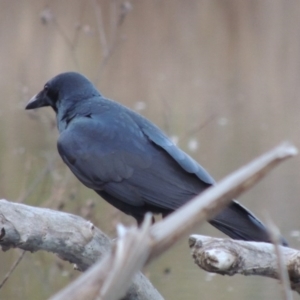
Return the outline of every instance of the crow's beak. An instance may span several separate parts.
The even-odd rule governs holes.
[[[43,91],[41,91],[41,92],[32,97],[25,108],[26,110],[38,108],[46,106],[49,106],[49,104],[47,100],[47,97],[45,97]]]

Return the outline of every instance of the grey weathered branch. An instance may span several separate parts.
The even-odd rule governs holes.
[[[0,239],[0,244],[3,251],[16,247],[27,251],[34,252],[40,250],[56,253],[62,259],[75,264],[79,270],[84,271],[90,266],[106,252],[110,249],[110,240],[104,233],[90,222],[78,216],[45,208],[41,208],[7,201],[3,199],[0,202],[0,226],[1,230]]]
[[[119,226],[119,237],[116,243],[113,247],[112,251],[108,252],[104,257],[95,264],[83,275],[49,300],[59,300],[70,299],[77,300],[86,299],[117,300],[124,296],[131,282],[132,278],[138,270],[142,268],[148,257],[151,247],[149,242],[150,238],[149,232],[152,221],[152,216],[150,213],[143,223],[141,228],[132,227],[128,229]]]
[[[148,262],[169,248],[195,225],[200,224],[211,218],[229,204],[230,200],[250,188],[274,167],[287,158],[293,156],[297,153],[297,149],[292,145],[285,143],[263,155],[204,192],[163,220],[154,225],[148,230],[147,225],[140,229],[133,229],[137,232],[134,239],[128,243],[138,251],[137,262],[131,259],[131,255],[136,253],[128,251],[126,255],[122,255],[123,260],[117,260],[117,268],[112,267],[116,258],[116,253],[120,253],[120,247],[124,249],[129,246],[123,237],[111,251],[98,263],[86,272],[68,287],[52,298],[56,300],[61,299],[74,299],[73,296],[80,292],[84,285],[92,281],[90,288],[92,292],[88,297],[86,293],[84,299],[93,299],[97,291],[101,299],[115,299],[116,295],[121,295],[124,291],[130,276],[125,276],[127,280],[120,280],[117,273],[121,272],[120,266],[125,266],[127,258],[133,263],[126,266],[132,275],[137,267],[141,266],[143,261]],[[12,218],[8,218],[7,214],[0,206],[0,229],[2,228],[0,235],[0,244],[5,249],[14,246],[27,250],[35,251],[41,249],[57,253],[63,258],[75,263],[83,270],[88,266],[97,255],[101,255],[105,249],[95,249],[94,237],[99,241],[98,230],[90,223],[85,221],[78,217],[67,214],[64,216],[70,220],[66,223],[60,223],[54,215],[63,213],[50,211],[31,207],[27,212],[27,219],[22,214],[22,210],[28,210],[19,204],[13,204],[18,206],[18,211],[14,212]],[[117,292],[109,291],[103,292],[108,285]],[[76,251],[71,250],[74,240],[80,244],[74,245]],[[139,250],[144,247],[145,254]],[[30,210],[35,210],[35,213],[30,214]],[[105,274],[105,279],[98,275]],[[28,221],[28,226],[22,226]],[[162,299],[160,298],[144,298],[148,299]],[[1,219],[5,222],[1,225]],[[77,231],[80,233],[77,238]],[[106,280],[110,280],[109,285]]]
[[[267,220],[266,224],[269,231],[269,234],[272,242],[274,246],[274,251],[276,255],[277,259],[278,269],[278,277],[281,284],[282,291],[283,297],[284,300],[293,300],[293,296],[292,292],[290,288],[290,284],[289,276],[285,262],[284,256],[283,256],[281,247],[280,246],[282,237],[281,236],[279,228],[274,224],[270,217],[268,217]]]
[[[34,207],[18,203],[10,202],[2,199],[0,202],[0,244],[3,251],[5,251],[15,247],[32,252],[43,250],[57,254],[62,259],[74,263],[79,270],[83,271],[87,269],[106,253],[110,251],[111,247],[111,243],[108,237],[99,229],[90,222],[78,216],[45,208]],[[150,300],[163,299],[162,297],[143,274],[139,273],[134,278],[133,283],[124,299],[129,300],[137,299]]]
[[[278,258],[273,244],[258,242],[250,242],[227,239],[214,238],[200,235],[191,235],[189,239],[189,243],[195,263],[201,268],[209,272],[232,276],[236,274],[249,275],[258,275],[278,279],[280,278],[280,274],[278,266]],[[300,251],[279,245],[282,257],[289,275],[292,289],[300,293]]]

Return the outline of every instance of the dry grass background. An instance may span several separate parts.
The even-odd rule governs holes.
[[[29,98],[41,89],[50,77],[67,70],[80,71],[94,81],[104,95],[139,111],[165,130],[169,135],[178,140],[178,144],[209,170],[215,178],[219,179],[283,140],[290,139],[299,147],[300,79],[300,2],[295,0],[256,0],[250,1],[228,0],[134,0],[126,2],[117,0],[81,0],[49,1],[0,1],[0,81],[1,91],[0,104],[0,196],[15,201],[57,208],[84,215],[113,236],[115,223],[120,220],[128,224],[133,220],[117,212],[80,184],[61,162],[56,152],[56,131],[53,113],[48,109],[30,113],[23,110]],[[280,290],[276,282],[267,279],[235,277],[231,278],[213,277],[197,269],[190,260],[187,238],[144,271],[167,299],[280,299]],[[299,248],[300,244],[299,199],[300,157],[288,162],[239,200],[261,217],[267,211],[293,246]],[[27,254],[9,280],[0,291],[0,299],[44,299],[69,282],[77,273],[69,266],[48,253]],[[18,256],[19,252],[0,253],[0,281]],[[208,226],[195,229],[196,233],[220,235]]]

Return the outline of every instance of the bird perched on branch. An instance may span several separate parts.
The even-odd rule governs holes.
[[[58,75],[47,82],[42,90],[27,103],[26,109],[33,109],[50,105],[56,113],[58,129],[60,133],[57,145],[60,156],[78,179],[86,186],[92,189],[112,205],[135,218],[140,224],[146,212],[160,213],[165,216],[177,209],[207,188],[214,184],[214,180],[202,166],[175,145],[158,127],[142,116],[117,102],[105,98],[88,79],[79,73],[67,72]],[[237,202],[233,200],[231,204],[209,222],[218,229],[234,239],[253,241],[269,241],[268,233],[264,225],[248,210]]]

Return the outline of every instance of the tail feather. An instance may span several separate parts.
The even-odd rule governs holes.
[[[249,241],[270,242],[270,238],[267,229],[264,224],[247,209],[239,203],[237,201],[233,201],[232,203],[214,218],[208,222],[212,225],[233,239]],[[287,246],[288,244],[284,238],[281,238],[282,245]]]

